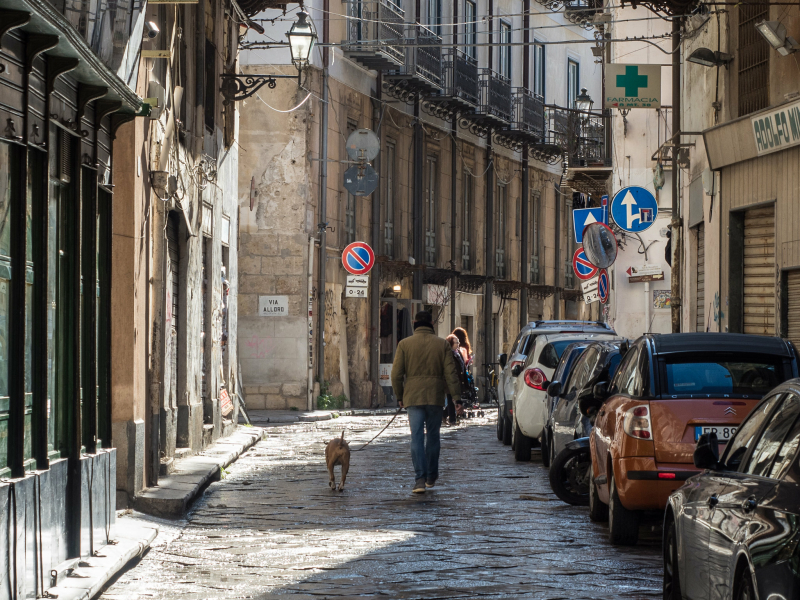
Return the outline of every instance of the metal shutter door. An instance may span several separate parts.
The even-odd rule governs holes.
[[[704,225],[700,224],[697,228],[697,258],[696,281],[696,331],[701,332],[706,332],[705,305],[705,260]]]
[[[764,208],[753,209],[745,212],[744,227],[744,284],[743,297],[744,319],[744,333],[750,334],[775,335],[775,258],[774,205]]]
[[[167,223],[168,263],[167,275],[169,279],[167,283],[167,288],[171,296],[169,309],[171,310],[170,321],[170,349],[170,373],[169,382],[171,393],[177,398],[177,353],[178,336],[177,332],[179,288],[179,257],[178,220],[174,215],[170,214]]]
[[[786,337],[800,348],[800,270],[796,270],[787,272],[787,297],[786,302],[787,316],[787,328]]]

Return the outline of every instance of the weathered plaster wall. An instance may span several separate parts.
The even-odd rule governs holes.
[[[314,98],[293,113],[279,113],[269,108],[257,96],[243,104],[241,111],[241,144],[244,151],[240,156],[238,209],[240,214],[239,305],[240,340],[239,349],[243,380],[248,406],[254,408],[307,408],[308,346],[307,282],[309,236],[316,225],[310,191],[311,167],[308,154],[308,141],[312,125],[312,114],[320,109]],[[292,108],[305,97],[294,81],[283,80],[268,96],[270,105],[281,110]],[[289,315],[268,317],[258,316],[259,296],[288,296]],[[271,69],[249,67],[247,71],[261,73],[275,71]],[[251,179],[254,183],[253,210],[250,210]]]

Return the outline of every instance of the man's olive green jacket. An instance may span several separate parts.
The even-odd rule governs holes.
[[[397,399],[405,406],[437,405],[445,406],[445,395],[448,391],[455,401],[460,398],[461,389],[456,363],[449,343],[436,335],[431,326],[418,326],[413,335],[400,341],[397,347],[391,375],[392,386]]]

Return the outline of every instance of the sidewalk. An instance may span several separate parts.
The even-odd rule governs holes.
[[[281,425],[302,422],[312,422],[325,421],[347,416],[366,416],[391,415],[396,412],[397,408],[376,408],[374,409],[352,409],[330,410],[299,411],[285,410],[260,410],[252,409],[248,410],[248,415],[253,425],[260,427],[272,425]]]
[[[113,578],[133,559],[141,558],[150,547],[158,533],[158,527],[154,524],[145,524],[126,517],[118,517],[110,532],[110,538],[114,543],[99,548],[93,556],[76,559],[63,563],[55,570],[47,575],[55,585],[47,590],[47,597],[63,600],[89,600],[97,596],[109,582]]]
[[[264,429],[257,427],[239,426],[234,434],[220,439],[200,454],[177,460],[174,472],[166,476],[159,477],[158,485],[147,489],[134,499],[132,504],[134,509],[143,513],[166,518],[181,518],[193,501],[202,494],[209,483],[220,479],[221,471],[235,461],[242,454],[264,437]]]

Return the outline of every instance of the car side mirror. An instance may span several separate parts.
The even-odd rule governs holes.
[[[522,366],[521,364],[517,364],[512,368],[511,373],[513,377],[518,377],[519,375],[522,371]]]
[[[592,393],[595,398],[599,400],[604,401],[608,398],[609,394],[608,389],[608,382],[598,382],[593,386]]]
[[[562,387],[560,381],[552,381],[547,388],[547,394],[551,397],[556,397],[560,395]]]
[[[504,354],[500,354],[498,358],[501,369],[504,369],[507,363],[507,354],[503,353]]]
[[[693,458],[695,466],[700,469],[717,469],[719,465],[719,444],[716,432],[709,432],[701,435],[698,441],[693,454]]]

